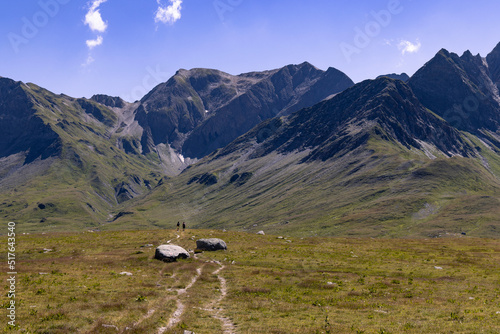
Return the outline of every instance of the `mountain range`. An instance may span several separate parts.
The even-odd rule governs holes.
[[[54,94],[36,85],[0,77],[0,213],[6,219],[19,222],[25,231],[171,227],[178,221],[186,221],[190,227],[221,228],[302,235],[371,236],[379,237],[434,236],[461,233],[479,236],[498,236],[500,225],[500,44],[486,57],[474,56],[468,51],[460,56],[443,49],[412,76],[391,74],[355,84],[347,75],[333,68],[323,71],[307,63],[286,66],[275,70],[234,75],[211,69],[179,70],[172,78],[156,87],[139,101],[129,103],[117,97],[96,95],[89,99]]]

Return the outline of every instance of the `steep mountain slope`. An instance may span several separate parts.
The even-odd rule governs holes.
[[[180,70],[167,82],[158,86],[141,100],[141,104],[136,111],[136,119],[144,129],[141,141],[143,153],[153,152],[159,144],[168,145],[187,158],[200,158],[226,145],[262,121],[278,115],[285,115],[318,102],[353,85],[352,81],[343,73],[332,68],[324,72],[307,63],[299,65],[290,65],[280,69],[263,72],[254,72],[233,76],[219,71],[206,69]]]
[[[60,154],[61,144],[59,138],[55,132],[39,118],[35,116],[33,112],[35,105],[29,98],[25,91],[22,83],[4,78],[0,78],[0,118],[1,116],[0,129],[1,136],[0,143],[0,158],[4,158],[16,154],[21,154],[26,155],[23,164],[28,164],[40,157],[43,159]]]
[[[98,225],[109,218],[110,212],[114,206],[142,193],[152,187],[161,179],[159,167],[146,159],[123,152],[112,143],[117,141],[109,130],[116,125],[119,118],[112,110],[91,100],[71,98],[63,95],[56,95],[33,84],[25,84],[7,79],[0,79],[0,114],[2,130],[0,144],[0,212],[5,217],[22,222],[25,229],[32,225],[54,228],[72,229]]]
[[[495,134],[500,128],[500,97],[487,63],[480,55],[474,56],[468,51],[460,57],[443,49],[429,62],[411,77],[409,84],[417,97],[424,105],[459,129],[477,134],[489,132],[490,140],[499,145],[498,138]],[[494,52],[490,59],[492,66],[491,70],[495,71]]]
[[[261,156],[276,150],[282,153],[312,149],[305,161],[315,160],[319,159],[324,161],[340,154],[342,155],[366,143],[370,139],[371,134],[375,134],[386,140],[393,141],[409,149],[414,148],[423,150],[429,147],[433,147],[449,156],[456,155],[467,156],[472,153],[471,147],[461,138],[459,133],[447,123],[426,110],[416,98],[410,88],[400,81],[385,77],[372,81],[365,81],[345,91],[330,100],[304,110],[282,121],[282,125],[276,125],[281,120],[275,120],[272,124],[276,124],[274,136],[261,145]],[[225,154],[232,149],[230,145],[220,154]]]
[[[167,227],[177,220],[188,220],[188,226],[216,228],[233,228],[250,231],[262,230],[299,235],[428,236],[465,232],[477,235],[490,235],[498,230],[500,173],[498,156],[493,154],[488,161],[488,170],[477,157],[477,150],[487,150],[474,136],[465,137],[443,120],[423,107],[406,84],[385,77],[374,81],[365,81],[341,93],[329,100],[286,117],[274,118],[259,125],[224,148],[212,154],[186,170],[177,178],[169,180],[146,197],[136,200],[132,215],[121,218],[106,228],[133,226],[138,222],[148,220]]]

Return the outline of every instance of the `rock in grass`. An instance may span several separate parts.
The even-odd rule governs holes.
[[[190,257],[189,253],[183,248],[179,246],[175,245],[161,245],[156,248],[155,257],[155,259],[161,260],[165,262],[173,262],[180,258],[185,259]]]
[[[261,231],[257,232],[257,235],[265,235],[265,232],[264,231]]]
[[[200,239],[196,241],[197,249],[205,251],[227,250],[227,246],[225,242],[221,239],[215,238],[212,238],[208,239]]]

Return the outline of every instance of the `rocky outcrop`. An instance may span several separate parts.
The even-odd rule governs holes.
[[[378,76],[377,79],[384,77],[387,77],[392,79],[399,80],[406,82],[411,78],[405,73],[398,74],[394,73],[390,74],[389,74]]]
[[[190,257],[189,253],[183,248],[179,246],[175,245],[161,245],[156,248],[155,255],[155,259],[157,259],[166,262],[173,262],[177,260],[178,259],[185,259]]]
[[[210,186],[218,183],[218,179],[216,175],[210,173],[206,173],[204,174],[195,176],[188,181],[188,185],[189,185],[195,182],[206,186]]]
[[[212,251],[223,250],[227,250],[227,246],[225,242],[221,239],[215,238],[211,238],[207,239],[201,239],[196,241],[197,249],[204,251]]]
[[[119,97],[113,97],[106,95],[99,94],[91,97],[91,101],[92,100],[108,107],[115,108],[122,108],[126,105],[125,104],[124,100]]]

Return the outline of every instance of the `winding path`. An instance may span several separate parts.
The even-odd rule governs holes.
[[[190,289],[197,281],[201,275],[203,266],[196,269],[197,274],[193,278],[189,284],[183,289],[177,290],[176,309],[168,321],[167,326],[159,328],[157,334],[163,334],[167,330],[171,328],[178,323],[179,323],[184,312],[185,306],[178,297],[186,293],[188,289]]]

